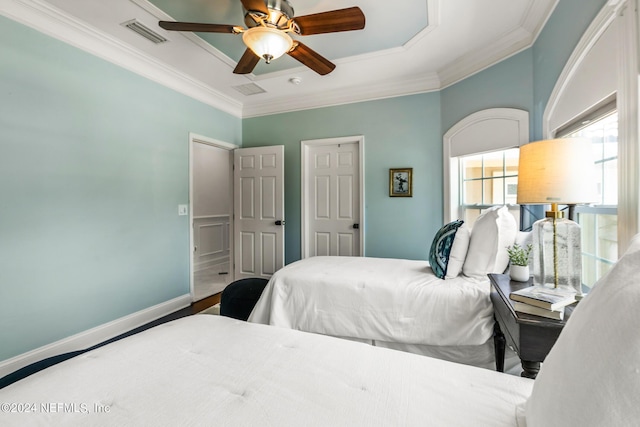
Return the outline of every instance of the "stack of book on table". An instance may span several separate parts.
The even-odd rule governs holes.
[[[575,302],[575,293],[566,290],[535,285],[517,291],[511,292],[510,299],[516,301],[514,305],[515,311],[558,320],[563,320],[565,307]]]

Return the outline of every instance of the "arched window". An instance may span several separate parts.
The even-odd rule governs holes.
[[[583,269],[583,282],[590,286],[606,273],[610,267],[627,248],[630,240],[638,231],[640,182],[637,171],[640,166],[640,153],[638,137],[638,46],[637,37],[638,25],[632,2],[624,1],[606,3],[580,40],[557,81],[544,113],[543,122],[545,138],[579,136],[591,139],[594,153],[594,167],[598,170],[600,202],[589,206],[577,206],[575,219],[582,227]]]
[[[452,221],[456,219],[462,219],[470,225],[481,212],[495,205],[508,205],[515,218],[519,222],[519,208],[516,202],[517,174],[519,147],[529,141],[529,115],[527,111],[508,108],[495,108],[479,111],[465,118],[452,127],[444,136],[443,150],[445,210],[444,215],[445,221]]]

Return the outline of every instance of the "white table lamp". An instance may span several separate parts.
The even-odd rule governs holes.
[[[582,263],[580,226],[573,221],[563,218],[563,212],[558,211],[558,204],[583,204],[597,201],[594,173],[594,163],[591,144],[588,140],[580,138],[567,138],[533,142],[520,147],[517,200],[518,204],[551,204],[551,210],[546,212],[545,218],[533,223],[533,267],[534,285],[542,285],[556,287],[567,287],[575,290],[578,299],[583,296],[581,275]]]

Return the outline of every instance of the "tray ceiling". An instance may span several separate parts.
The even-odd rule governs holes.
[[[236,75],[232,73],[245,48],[241,35],[185,33],[165,31],[157,26],[158,20],[171,20],[240,25],[244,26],[241,3],[237,0],[6,0],[0,4],[0,14],[10,17],[237,116],[248,117],[438,90],[456,82],[530,46],[559,0],[397,0],[385,3],[359,0],[289,0],[298,16],[355,6],[359,6],[367,17],[365,30],[300,37],[303,42],[336,64],[336,69],[328,76],[320,76],[286,55],[267,65],[262,61],[250,75]],[[166,38],[167,43],[155,44],[122,25],[132,18]]]

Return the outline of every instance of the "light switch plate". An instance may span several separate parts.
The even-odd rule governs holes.
[[[182,204],[178,206],[178,215],[180,216],[184,216],[188,215],[188,205],[184,204]]]

